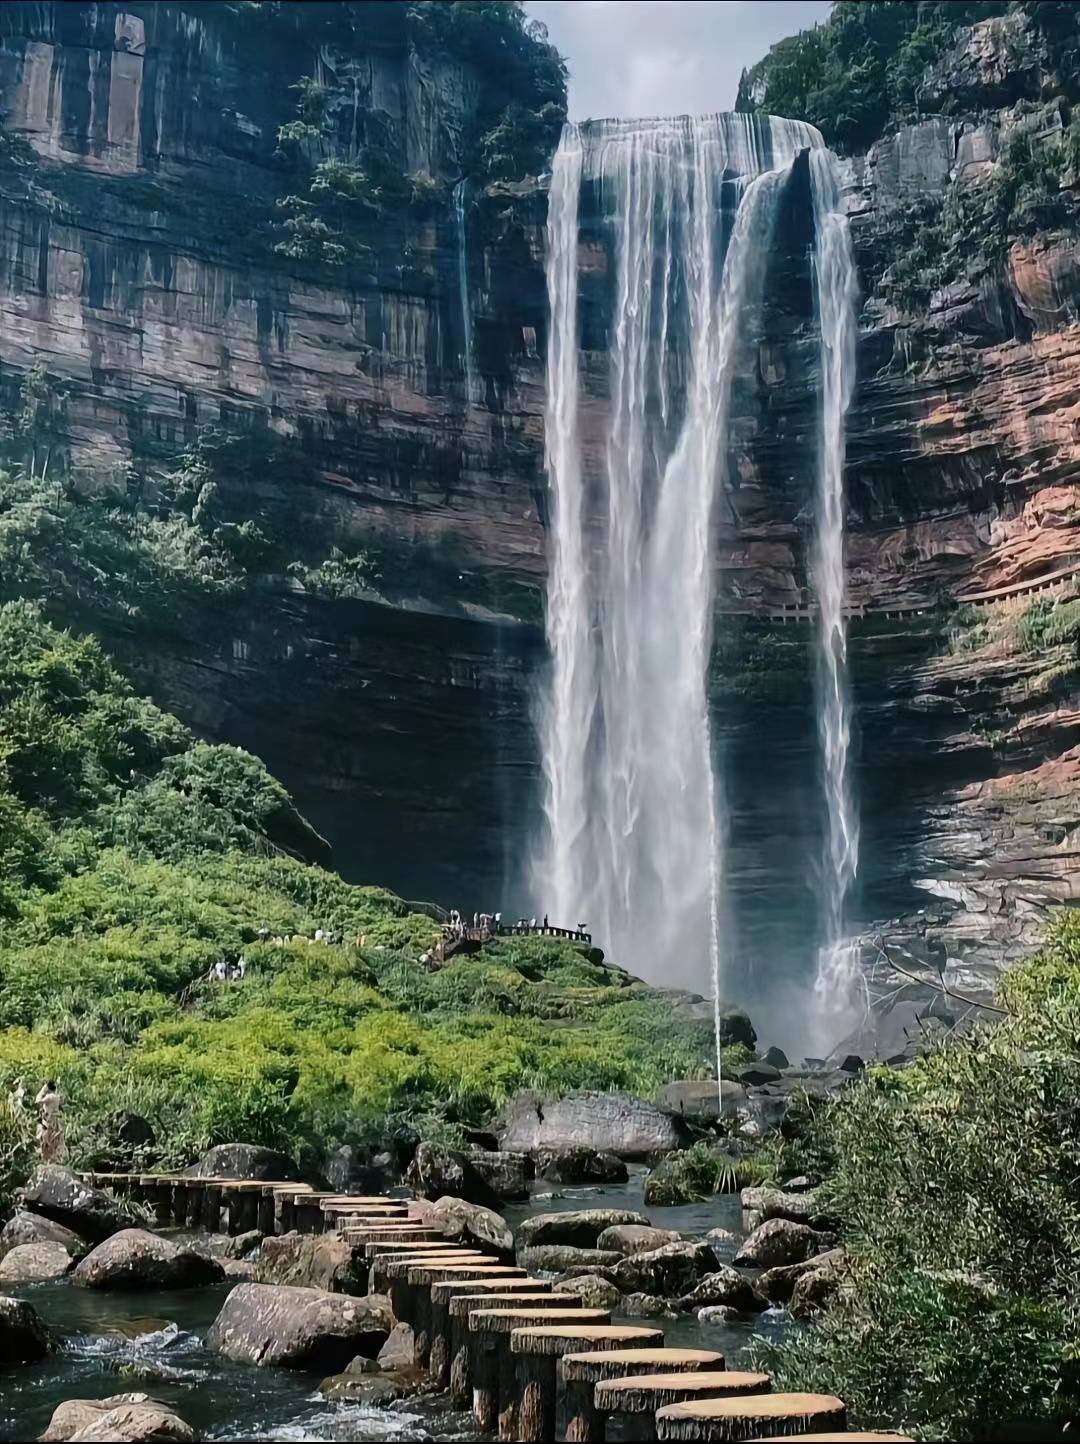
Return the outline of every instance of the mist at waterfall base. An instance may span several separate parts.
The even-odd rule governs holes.
[[[819,986],[806,975],[770,1013],[771,1030],[815,1045],[840,1022],[831,1005],[849,995],[851,958],[841,944],[857,846],[850,795],[843,606],[843,418],[850,389],[854,295],[846,224],[839,215],[832,160],[812,126],[768,117],[718,115],[653,121],[594,122],[566,127],[553,165],[548,216],[547,462],[552,500],[547,620],[551,667],[540,719],[546,830],[533,864],[534,897],[552,916],[585,921],[614,958],[648,980],[726,997],[734,929],[724,863],[727,828],[725,763],[710,714],[708,690],[714,611],[714,531],[726,481],[732,380],[757,366],[753,348],[782,196],[796,155],[809,150],[819,257],[815,267],[823,375],[813,576],[820,595],[818,712],[827,821],[822,842],[825,903],[820,920]],[[587,216],[609,259],[608,327],[600,348],[608,352],[608,396],[599,406],[583,392],[578,239]],[[770,990],[754,977],[757,1006]]]

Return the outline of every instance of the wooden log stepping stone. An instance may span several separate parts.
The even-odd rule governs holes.
[[[431,1300],[447,1297],[449,1310],[449,1388],[451,1401],[455,1408],[470,1408],[472,1396],[470,1345],[466,1299],[483,1299],[494,1295],[503,1296],[516,1293],[547,1294],[553,1288],[550,1280],[511,1277],[504,1278],[439,1281],[432,1284]]]
[[[423,1366],[428,1364],[430,1311],[430,1289],[438,1278],[477,1277],[527,1277],[526,1271],[514,1266],[495,1263],[488,1256],[480,1255],[478,1259],[466,1262],[466,1271],[462,1271],[461,1266],[441,1259],[437,1255],[413,1265],[406,1273],[405,1280],[412,1317],[410,1321],[414,1330],[417,1363]],[[478,1270],[473,1274],[470,1269]]]
[[[425,1257],[445,1249],[445,1242],[434,1235],[434,1231],[428,1231],[433,1237],[412,1237],[396,1238],[392,1235],[373,1237],[362,1233],[358,1237],[347,1233],[344,1237],[347,1242],[364,1246],[364,1252],[367,1259],[385,1255],[404,1255],[408,1253]]]
[[[726,1369],[724,1354],[711,1350],[661,1347],[656,1349],[624,1349],[565,1355],[558,1363],[558,1375],[563,1384],[568,1417],[568,1436],[601,1444],[605,1436],[605,1419],[594,1407],[594,1386],[604,1381],[632,1376],[669,1374],[680,1375],[699,1372],[715,1373]]]
[[[612,1415],[631,1416],[631,1426],[624,1430],[624,1438],[652,1438],[654,1434],[654,1415],[660,1407],[691,1400],[725,1398],[767,1393],[771,1392],[771,1380],[765,1373],[719,1370],[679,1374],[665,1373],[632,1376],[599,1382],[594,1389],[593,1412],[605,1421]],[[574,1430],[567,1429],[567,1438],[577,1440],[596,1439],[587,1413],[576,1420]],[[645,1429],[640,1428],[644,1415]]]
[[[655,1327],[621,1325],[571,1326],[532,1326],[514,1330],[510,1336],[511,1351],[515,1356],[515,1380],[518,1438],[531,1444],[552,1444],[555,1435],[556,1361],[566,1354],[635,1348],[654,1348],[663,1345],[663,1332]]]
[[[846,1432],[846,1410],[842,1401],[834,1396],[797,1392],[759,1395],[741,1398],[688,1401],[662,1407],[655,1415],[658,1440],[714,1441],[757,1440],[772,1436],[787,1437],[819,1432]]]
[[[547,1323],[560,1327],[610,1325],[610,1311],[602,1309],[575,1307],[536,1308],[515,1302],[512,1306],[477,1309],[468,1313],[468,1325],[470,1332],[474,1419],[481,1430],[488,1431],[498,1424],[498,1438],[503,1441],[513,1441],[519,1438],[517,1419],[518,1394],[513,1357],[509,1348],[509,1338],[515,1329],[526,1328],[535,1323]]]
[[[452,1338],[455,1326],[459,1324],[466,1354],[469,1350],[468,1321],[471,1312],[483,1308],[503,1309],[515,1306],[543,1309],[582,1306],[580,1296],[565,1293],[553,1294],[551,1282],[528,1279],[507,1281],[505,1288],[483,1288],[482,1292],[468,1293],[469,1288],[485,1285],[485,1281],[463,1282],[452,1281],[432,1285],[429,1296],[429,1373],[434,1384],[441,1389],[449,1387],[452,1358]],[[467,1387],[471,1389],[471,1366],[465,1365],[470,1380]],[[512,1289],[510,1285],[521,1285],[519,1289]]]
[[[491,1272],[508,1266],[491,1265],[490,1256],[467,1250],[449,1251],[442,1253],[379,1256],[371,1262],[369,1276],[374,1282],[369,1285],[369,1292],[386,1292],[390,1294],[392,1312],[398,1320],[410,1323],[416,1332],[418,1298],[438,1277],[485,1277]],[[419,1283],[410,1283],[408,1276],[412,1268],[424,1268],[423,1277],[425,1288]],[[510,1276],[521,1276],[524,1271],[512,1269]]]

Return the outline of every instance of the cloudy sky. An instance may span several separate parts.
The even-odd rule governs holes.
[[[570,72],[570,114],[572,119],[710,112],[732,108],[741,70],[757,61],[774,42],[824,18],[831,7],[827,0],[527,0],[527,10],[548,25],[551,40],[567,59]]]

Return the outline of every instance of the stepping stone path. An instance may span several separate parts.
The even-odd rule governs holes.
[[[757,1439],[777,1435],[784,1437],[822,1431],[846,1432],[846,1410],[842,1401],[833,1396],[809,1393],[777,1393],[738,1398],[702,1400],[677,1403],[660,1408],[655,1415],[658,1440],[703,1441],[707,1442]]]
[[[540,1326],[519,1328],[509,1335],[511,1352],[516,1355],[515,1380],[518,1395],[517,1408],[518,1438],[528,1444],[539,1444],[555,1438],[556,1360],[566,1354],[635,1347],[654,1347],[663,1344],[663,1332],[655,1327],[602,1326]]]
[[[595,1387],[605,1381],[623,1379],[632,1376],[671,1374],[680,1376],[699,1371],[719,1371],[725,1368],[724,1354],[709,1350],[665,1348],[636,1348],[564,1355],[559,1364],[558,1375],[565,1392],[569,1419],[568,1434],[578,1441],[593,1441],[598,1444],[605,1439],[605,1417],[595,1406]]]
[[[514,1306],[508,1309],[478,1310],[471,1313],[468,1320],[472,1342],[474,1416],[480,1429],[490,1430],[497,1418],[499,1440],[512,1442],[523,1437],[518,1424],[519,1391],[513,1359],[508,1344],[510,1335],[516,1330],[538,1324],[561,1328],[585,1326],[610,1325],[610,1314],[608,1310],[568,1307],[540,1310]]]
[[[468,1317],[473,1308],[507,1306],[518,1303],[536,1308],[579,1306],[582,1301],[578,1296],[567,1293],[553,1294],[551,1282],[526,1279],[506,1281],[506,1286],[492,1288],[489,1281],[454,1281],[432,1284],[429,1297],[429,1326],[430,1338],[428,1362],[432,1383],[439,1388],[449,1388],[452,1359],[452,1338],[456,1321],[462,1320],[461,1332],[464,1349],[468,1350],[467,1329]],[[452,1313],[454,1303],[459,1305],[457,1313]],[[518,1290],[509,1285],[521,1285]]]

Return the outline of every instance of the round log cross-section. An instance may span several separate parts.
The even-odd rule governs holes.
[[[480,1429],[489,1430],[498,1419],[498,1439],[512,1442],[520,1437],[517,1423],[519,1400],[511,1353],[508,1346],[510,1334],[515,1330],[539,1322],[548,1322],[562,1326],[609,1324],[611,1315],[607,1310],[566,1307],[534,1309],[516,1303],[512,1306],[478,1309],[468,1313],[468,1323],[472,1339],[474,1417]]]
[[[623,1430],[625,1439],[651,1439],[655,1433],[654,1416],[658,1408],[691,1400],[727,1398],[768,1393],[772,1386],[767,1374],[725,1370],[720,1371],[700,1371],[684,1374],[663,1373],[650,1375],[637,1375],[599,1382],[595,1387],[593,1402],[595,1413],[605,1419],[612,1415],[631,1416],[630,1427]],[[646,1427],[642,1429],[643,1417]]]
[[[555,1368],[557,1359],[567,1354],[637,1347],[648,1348],[663,1345],[663,1332],[656,1328],[619,1325],[579,1326],[548,1325],[517,1329],[510,1335],[511,1351],[516,1357],[516,1386],[518,1401],[518,1438],[528,1444],[550,1444],[554,1440],[556,1387]]]
[[[379,1255],[371,1261],[371,1277],[370,1292],[387,1292],[395,1279],[404,1279],[410,1265],[426,1260],[438,1260],[476,1263],[488,1258],[474,1250],[458,1249],[449,1246],[445,1249],[427,1252],[410,1251],[405,1254]]]
[[[432,1298],[438,1297],[444,1290],[449,1290],[449,1387],[451,1404],[456,1408],[469,1408],[472,1400],[471,1349],[467,1301],[475,1296],[486,1297],[494,1294],[549,1293],[552,1282],[525,1277],[442,1281],[432,1284]]]
[[[843,1402],[834,1396],[806,1393],[776,1393],[737,1398],[701,1400],[672,1404],[657,1410],[656,1417],[657,1439],[726,1444],[726,1441],[761,1439],[768,1436],[804,1435],[816,1431],[845,1432],[846,1412]]]
[[[602,1381],[640,1375],[683,1374],[702,1371],[717,1372],[725,1369],[724,1355],[712,1350],[667,1348],[654,1349],[623,1349],[566,1355],[559,1361],[558,1375],[563,1384],[567,1415],[566,1438],[580,1444],[601,1444],[605,1436],[604,1416],[595,1407],[594,1386]]]
[[[480,1255],[473,1259],[454,1260],[438,1255],[419,1262],[414,1261],[408,1266],[403,1279],[392,1286],[391,1295],[392,1307],[397,1317],[404,1317],[413,1325],[415,1340],[415,1356],[418,1364],[426,1364],[428,1357],[427,1307],[430,1288],[435,1281],[442,1279],[485,1277],[526,1277],[525,1270],[508,1265],[492,1264],[487,1256]],[[407,1314],[398,1313],[393,1301],[401,1295],[406,1301]]]
[[[429,1295],[429,1373],[433,1383],[440,1388],[448,1387],[451,1361],[451,1338],[452,1322],[450,1308],[452,1300],[461,1297],[466,1304],[471,1297],[478,1307],[502,1308],[517,1303],[538,1307],[579,1306],[582,1301],[576,1295],[552,1295],[550,1282],[513,1280],[514,1284],[528,1282],[532,1287],[522,1291],[497,1290],[469,1296],[469,1281],[432,1284]],[[462,1312],[467,1319],[467,1306]]]

